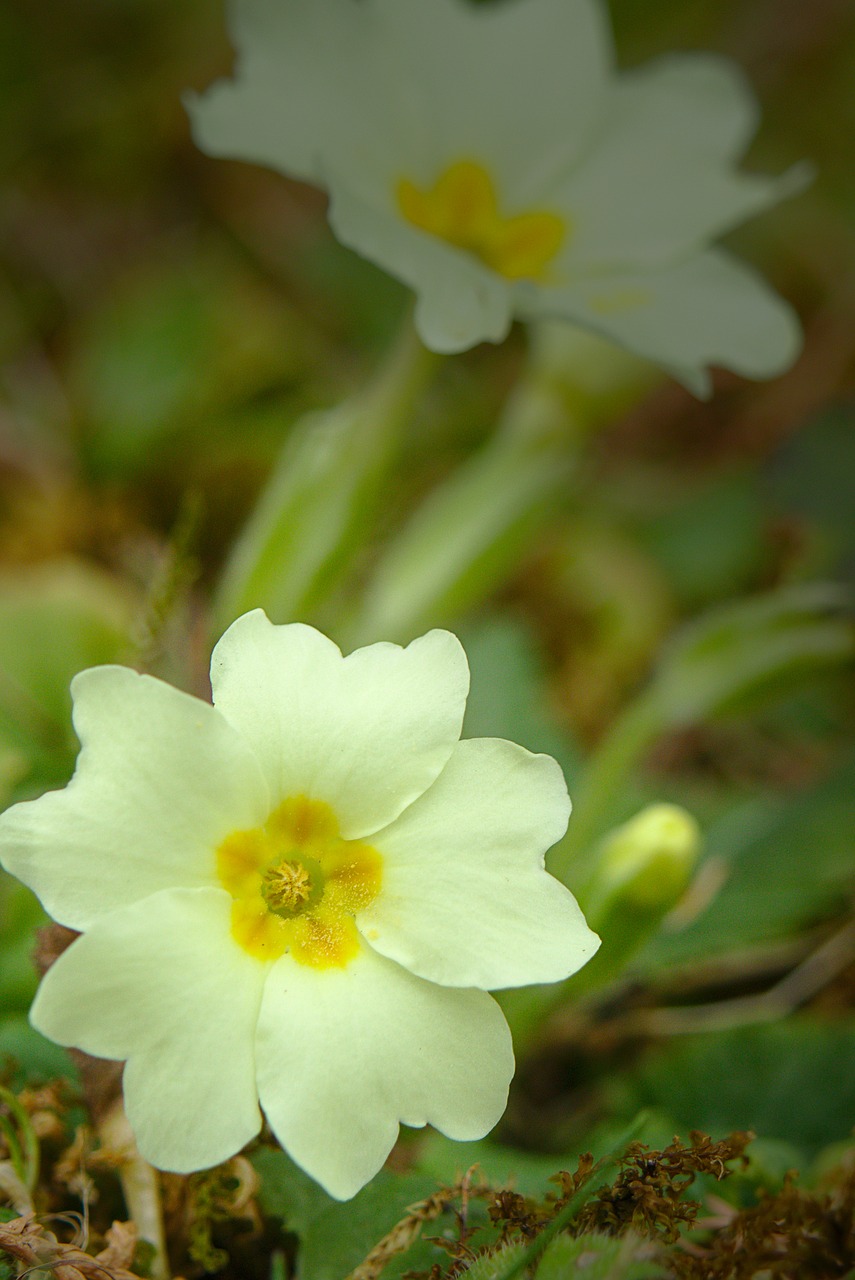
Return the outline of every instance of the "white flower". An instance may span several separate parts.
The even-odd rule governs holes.
[[[503,1112],[514,1063],[508,1027],[487,989],[560,980],[580,967],[598,947],[570,892],[543,870],[543,854],[565,830],[570,804],[557,762],[498,739],[458,740],[469,683],[465,654],[453,635],[435,630],[406,647],[376,643],[344,658],[333,643],[307,625],[273,626],[259,610],[236,620],[214,650],[211,672],[214,706],[120,666],[86,670],[73,681],[74,721],[83,749],[68,787],[12,808],[0,820],[3,865],[35,890],[54,919],[82,932],[44,977],[30,1017],[48,1037],[99,1056],[128,1060],[123,1079],[127,1112],[143,1155],[160,1168],[189,1172],[227,1159],[259,1132],[262,1111],[285,1149],[335,1197],[349,1198],[378,1171],[397,1137],[399,1121],[418,1127],[430,1122],[455,1139],[483,1137]]]
[[[512,318],[561,318],[597,331],[666,367],[698,391],[707,388],[706,364],[720,363],[752,377],[772,375],[789,365],[799,346],[799,327],[791,311],[755,274],[724,251],[707,247],[712,239],[803,185],[802,169],[773,180],[735,169],[757,125],[757,108],[739,72],[727,61],[705,54],[672,55],[624,75],[613,71],[610,33],[599,0],[510,0],[478,6],[461,0],[232,0],[231,28],[238,55],[235,77],[188,101],[197,142],[208,153],[264,163],[329,191],[331,224],[341,240],[409,284],[417,292],[416,324],[426,345],[452,352],[507,335]]]

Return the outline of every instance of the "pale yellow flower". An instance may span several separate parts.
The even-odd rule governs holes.
[[[570,808],[565,783],[556,761],[498,739],[459,740],[469,678],[465,654],[452,634],[435,630],[405,648],[377,643],[344,657],[330,640],[306,625],[275,626],[258,610],[235,621],[214,650],[211,672],[214,706],[118,665],[89,669],[74,678],[74,723],[83,746],[75,776],[65,789],[13,807],[0,817],[0,856],[5,867],[34,889],[52,916],[82,934],[48,971],[33,1005],[32,1021],[47,1037],[100,1056],[125,1060],[126,1109],[143,1155],[160,1168],[184,1172],[223,1162],[259,1133],[263,1114],[293,1159],[339,1199],[351,1196],[382,1166],[403,1124],[433,1124],[454,1139],[477,1139],[492,1128],[504,1109],[514,1061],[507,1024],[487,989],[560,980],[581,967],[598,946],[569,891],[544,871],[544,851],[564,833]]]

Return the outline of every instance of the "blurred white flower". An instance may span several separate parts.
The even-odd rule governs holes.
[[[594,330],[667,368],[699,393],[708,390],[707,364],[721,364],[751,377],[771,376],[785,368],[797,353],[801,333],[793,313],[752,271],[724,251],[707,247],[714,238],[804,185],[804,168],[772,180],[734,168],[758,125],[756,105],[739,71],[725,59],[703,54],[677,54],[624,74],[613,70],[610,34],[600,0],[506,0],[481,6],[457,0],[232,0],[231,31],[238,54],[235,76],[188,102],[198,144],[209,153],[263,163],[329,191],[331,224],[340,239],[411,286],[417,293],[416,324],[426,345],[444,353],[505,337],[513,318],[560,318]]]
[[[564,834],[570,807],[557,762],[498,739],[458,740],[469,683],[466,658],[455,636],[436,630],[407,646],[373,644],[344,658],[333,643],[307,625],[275,626],[258,610],[235,621],[214,650],[211,673],[214,706],[118,665],[93,668],[75,677],[73,719],[83,747],[75,776],[65,789],[13,807],[0,818],[2,864],[35,890],[54,919],[82,933],[44,976],[31,1017],[46,1036],[96,1055],[128,1060],[124,1075],[126,1110],[143,1155],[160,1168],[184,1172],[214,1165],[235,1153],[259,1131],[262,1112],[293,1159],[337,1198],[349,1198],[381,1168],[402,1123],[433,1124],[454,1139],[475,1139],[491,1129],[503,1111],[514,1062],[507,1024],[487,988],[556,981],[579,969],[598,946],[571,894],[543,869],[545,850]]]

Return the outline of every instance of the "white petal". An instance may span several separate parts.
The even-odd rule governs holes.
[[[422,977],[449,986],[469,986],[490,989],[561,980],[576,971],[593,955],[599,944],[570,892],[544,869],[544,852],[564,834],[571,806],[561,770],[554,760],[501,740],[477,739],[461,741],[436,783],[373,842],[384,858],[381,894],[357,919],[360,930],[373,948]]]
[[[30,1015],[34,1026],[51,1039],[101,1057],[128,1059],[123,1083],[127,1113],[143,1156],[158,1168],[182,1173],[209,1167],[229,1158],[258,1132],[260,1122],[255,1079],[255,1032],[266,968],[243,952],[229,937],[231,898],[218,889],[166,890],[100,918],[60,956],[43,979]]]
[[[664,59],[618,80],[601,137],[557,197],[572,219],[575,228],[562,264],[564,270],[647,267],[673,262],[751,216],[801,189],[810,175],[800,166],[777,178],[739,172],[732,157],[755,123],[747,90],[737,72],[716,58],[689,56]]]
[[[399,150],[400,174],[422,182],[435,179],[438,169],[459,158],[481,161],[499,180],[500,189],[522,203],[532,198],[572,164],[585,145],[602,108],[611,65],[611,36],[604,8],[594,0],[506,0],[500,4],[476,5],[460,0],[366,0],[365,9],[374,12],[388,40],[388,56],[397,70],[395,97],[386,104],[393,115],[404,111],[409,121],[405,150]]]
[[[567,289],[541,290],[536,305],[540,314],[570,320],[590,328],[666,368],[697,393],[706,394],[710,383],[704,367],[718,364],[750,378],[770,378],[788,369],[801,347],[801,329],[793,310],[754,271],[722,250],[708,250],[668,269],[634,274],[609,274],[594,282],[581,282]]]
[[[388,104],[388,59],[369,6],[349,0],[314,0],[310,5],[297,0],[235,0],[230,9],[230,30],[238,55],[234,80],[217,82],[203,95],[186,95],[196,143],[209,154],[263,163],[299,179],[320,182],[322,160],[339,151],[353,154],[355,164],[371,169],[376,156],[382,165],[390,134],[394,138],[395,121]]]
[[[419,336],[429,349],[445,353],[459,352],[483,341],[499,342],[506,336],[512,321],[512,295],[508,282],[484,266],[474,255],[468,254],[410,225],[392,209],[368,203],[343,181],[331,177],[329,184],[332,195],[328,219],[339,240],[412,287],[418,295],[414,319]]]
[[[237,620],[219,642],[212,657],[211,676],[216,706],[241,732],[257,754],[269,783],[274,803],[287,796],[304,795],[332,806],[345,838],[361,838],[388,824],[436,779],[459,737],[469,680],[465,655],[454,635],[434,630],[405,648],[385,643],[368,646],[343,658],[337,647],[317,630],[301,624],[274,626],[259,609]]]
[[[626,110],[636,112],[640,132],[660,138],[673,148],[699,152],[723,160],[737,160],[748,146],[758,126],[760,111],[750,83],[738,65],[730,59],[703,52],[667,54],[619,76],[615,88],[624,101]]]
[[[396,1139],[399,1121],[416,1127],[431,1123],[450,1137],[464,1141],[485,1135],[503,1114],[514,1063],[509,1031],[497,1004],[483,992],[440,987],[423,981],[366,948],[343,969],[316,969],[296,964],[286,955],[274,965],[266,985],[259,1023],[257,1052],[259,1092],[263,1109],[274,1132],[293,1159],[335,1198],[349,1199],[378,1172]]]
[[[599,113],[611,57],[610,38],[603,11],[593,0],[519,0],[481,9],[461,0],[317,0],[235,0],[229,27],[239,55],[234,81],[221,81],[201,97],[187,97],[197,143],[210,153],[266,163],[291,175],[320,183],[330,160],[373,182],[381,204],[390,196],[397,176],[427,181],[454,159],[471,156],[507,179],[521,198],[571,162],[582,147]]]
[[[256,760],[232,725],[209,705],[156,679],[116,665],[82,671],[73,681],[74,724],[82,745],[75,775],[66,788],[15,806],[0,817],[0,856],[5,867],[34,890],[51,916],[71,928],[84,929],[102,914],[166,887],[210,885],[215,878],[214,849],[230,830],[257,825],[269,811],[268,793]]]

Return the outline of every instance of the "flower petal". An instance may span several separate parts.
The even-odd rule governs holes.
[[[394,95],[386,105],[391,113],[409,109],[406,149],[399,149],[400,174],[421,183],[435,180],[439,169],[460,158],[475,159],[493,173],[503,191],[515,202],[536,199],[541,191],[572,164],[584,148],[598,118],[609,81],[612,56],[611,34],[604,8],[593,0],[505,0],[503,4],[480,6],[462,0],[367,0],[386,36],[390,58],[397,71]]]
[[[753,270],[722,250],[709,250],[661,271],[609,274],[594,282],[581,282],[563,289],[542,290],[537,305],[539,313],[574,321],[599,333],[666,368],[698,395],[708,395],[710,382],[704,366],[719,365],[751,378],[773,377],[790,367],[801,346],[801,330],[795,312]]]
[[[75,727],[82,744],[75,775],[66,788],[14,806],[0,817],[0,847],[3,865],[36,891],[47,911],[60,923],[84,930],[98,917],[165,887],[215,884],[214,848],[232,829],[256,825],[270,811],[267,790],[256,760],[232,726],[213,707],[156,679],[119,666],[103,666],[81,672],[72,682]]]
[[[182,1173],[209,1167],[229,1158],[258,1132],[261,1120],[256,1096],[254,1036],[267,968],[249,957],[230,939],[230,897],[218,889],[167,890],[101,917],[47,971],[30,1012],[33,1025],[51,1039],[101,1057],[128,1059],[123,1082],[127,1114],[143,1156],[159,1168]]]
[[[492,989],[561,980],[580,968],[595,952],[600,942],[587,926],[573,895],[544,869],[544,852],[565,832],[570,804],[561,770],[555,761],[499,739],[462,740],[435,784],[372,842],[384,858],[381,894],[356,919],[361,932],[374,949],[422,977],[446,985]]]
[[[329,220],[338,239],[415,289],[417,299],[414,320],[419,336],[430,350],[446,353],[461,351],[483,341],[501,342],[508,333],[512,318],[512,296],[509,282],[488,269],[475,257],[407,223],[401,216],[379,204],[373,205],[359,196],[353,187],[331,175],[328,186],[331,192]]]
[[[575,273],[588,269],[647,267],[673,262],[764,209],[803,188],[810,175],[802,165],[777,178],[741,172],[734,167],[734,152],[755,124],[748,93],[738,73],[716,58],[687,56],[666,58],[619,78],[601,137],[555,198],[573,219],[574,233],[560,267]]]
[[[448,632],[434,630],[404,648],[388,643],[370,645],[343,658],[337,647],[317,630],[301,624],[274,626],[260,609],[238,618],[219,642],[212,657],[211,676],[216,706],[242,734],[257,754],[269,783],[273,804],[286,797],[301,794],[332,806],[345,838],[363,838],[389,823],[434,781],[448,759],[460,734],[469,678],[465,655],[458,640]]]
[[[417,1127],[430,1122],[453,1139],[466,1140],[484,1136],[502,1116],[514,1065],[509,1029],[496,1003],[482,991],[443,988],[423,981],[366,948],[343,969],[313,969],[283,957],[274,966],[267,981],[259,1022],[257,1049],[259,1090],[262,1106],[274,1133],[293,1159],[337,1199],[349,1199],[378,1172],[397,1138],[399,1121]]]
[[[229,27],[239,55],[234,81],[219,81],[206,94],[186,100],[198,145],[209,153],[262,162],[296,177],[322,184],[325,166],[332,161],[358,179],[370,178],[385,205],[399,176],[426,182],[453,159],[471,155],[510,179],[521,199],[570,162],[583,146],[599,112],[611,58],[610,34],[602,8],[591,0],[522,0],[483,10],[461,0],[322,0],[235,0]]]
[[[376,158],[381,162],[396,122],[389,109],[385,49],[368,6],[349,0],[314,0],[310,5],[297,0],[236,0],[230,7],[230,30],[238,55],[234,80],[220,80],[202,95],[188,94],[185,100],[197,145],[207,153],[265,164],[299,179],[320,183],[322,159],[340,150],[353,155],[354,164],[371,169]]]
[[[624,103],[624,114],[634,112],[640,132],[667,141],[669,146],[727,161],[736,161],[748,146],[759,124],[760,112],[752,87],[739,66],[730,59],[703,52],[666,54],[619,76],[616,88]]]

